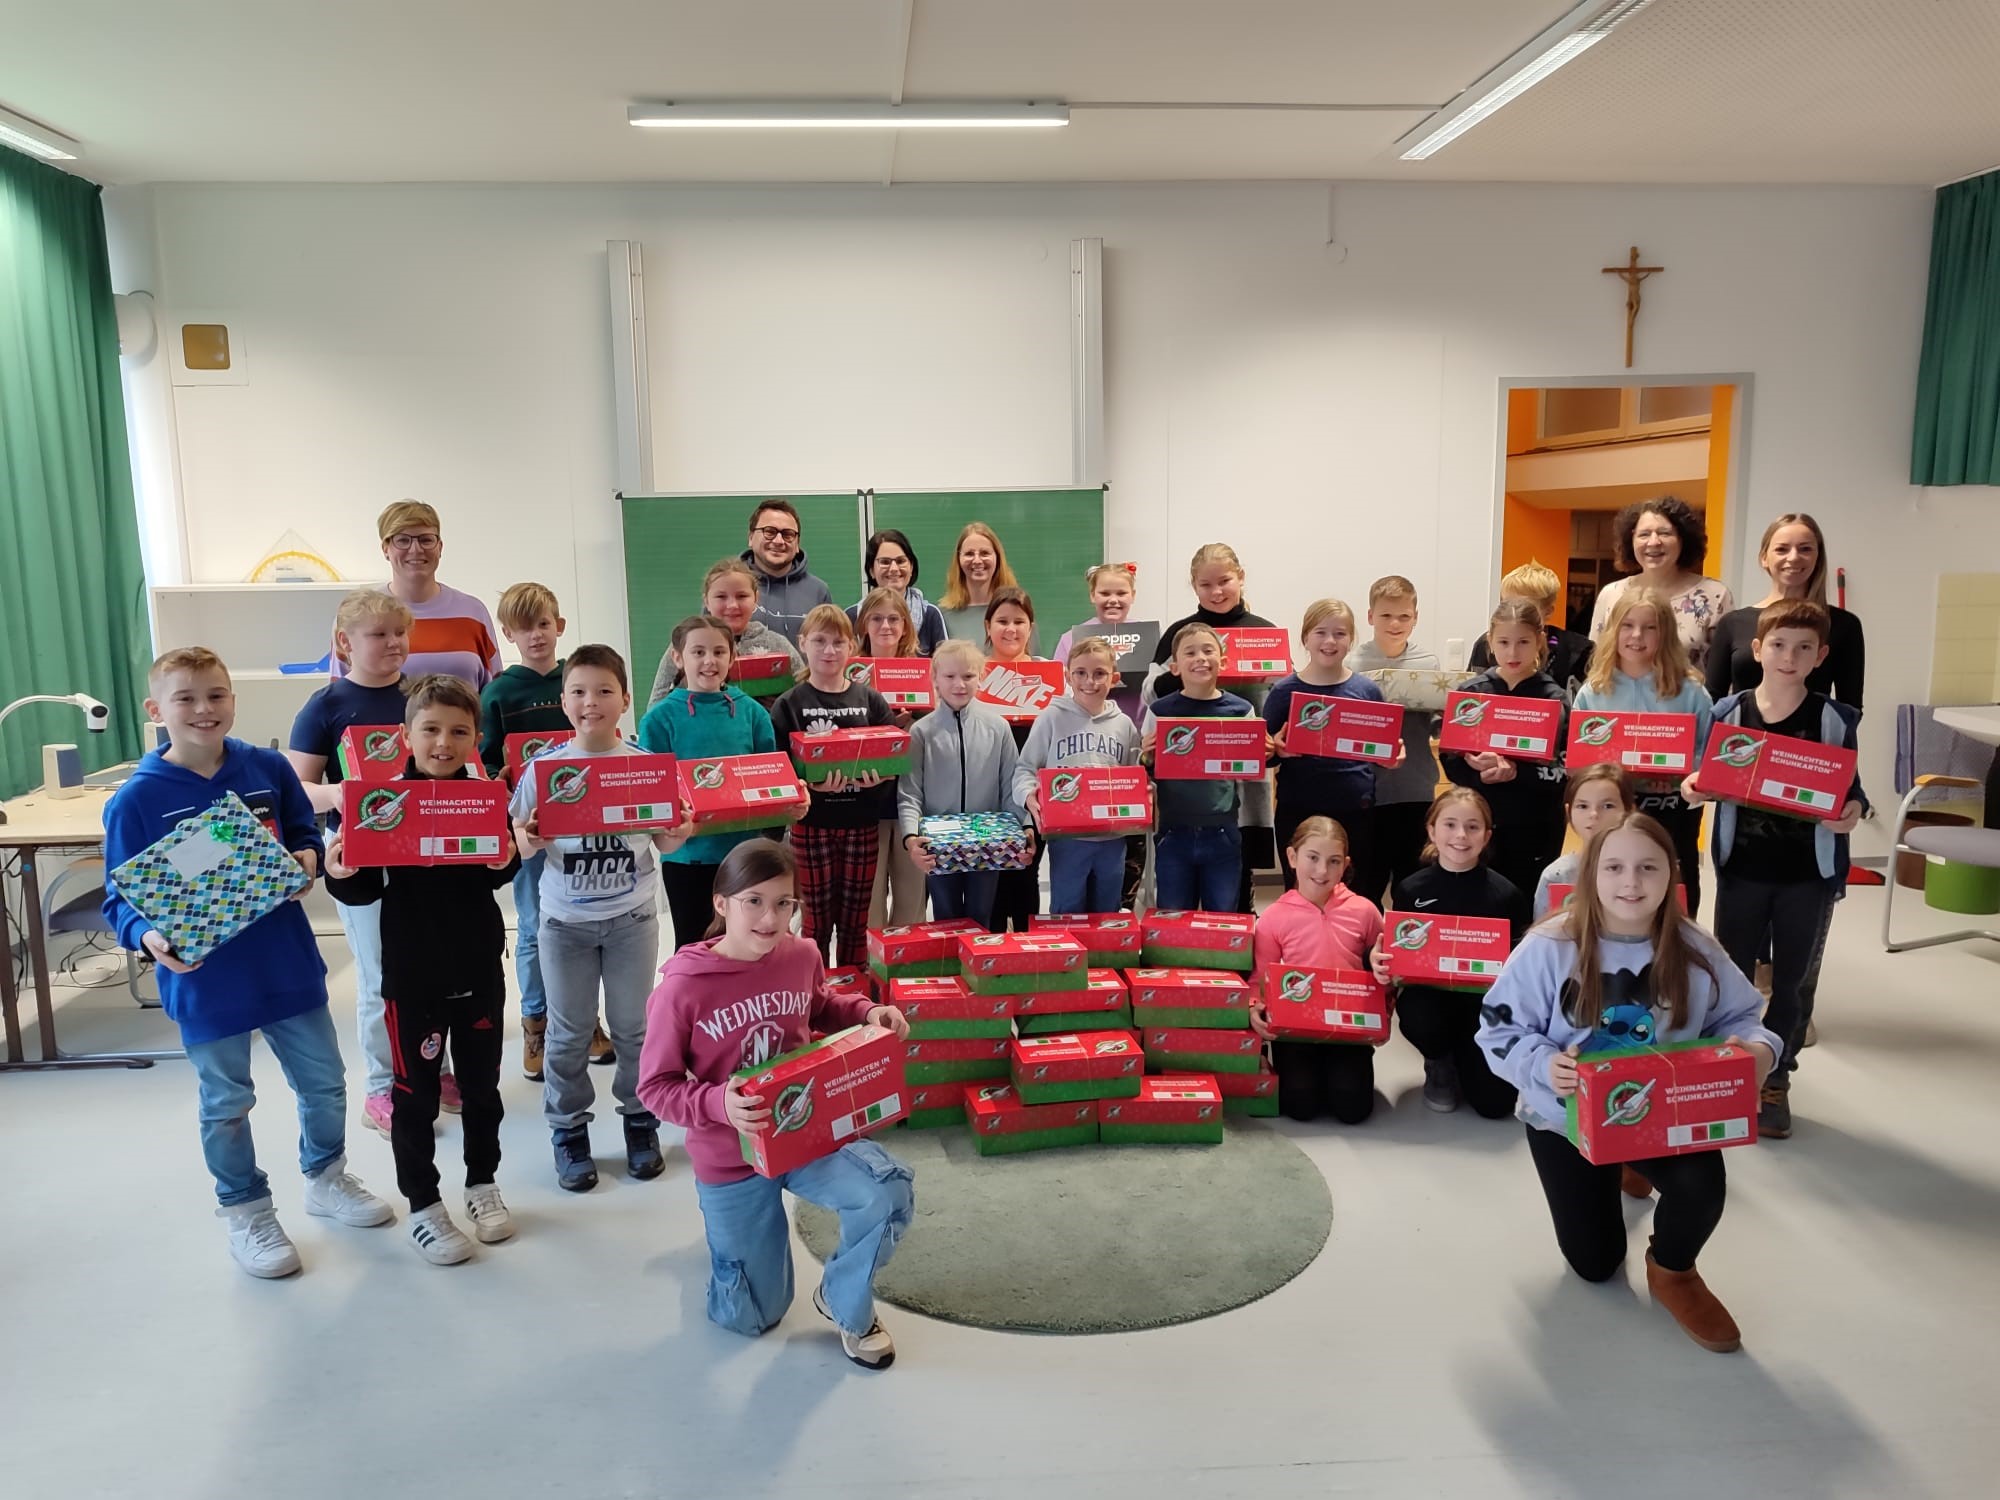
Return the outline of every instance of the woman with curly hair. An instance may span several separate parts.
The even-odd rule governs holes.
[[[1674,496],[1632,503],[1619,512],[1614,523],[1615,557],[1620,569],[1636,570],[1633,576],[1618,579],[1599,592],[1592,614],[1590,636],[1601,638],[1612,608],[1627,589],[1654,589],[1669,599],[1679,635],[1691,661],[1704,662],[1717,622],[1735,606],[1730,591],[1721,581],[1703,574],[1707,540],[1704,515]]]

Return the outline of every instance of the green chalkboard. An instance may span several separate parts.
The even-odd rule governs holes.
[[[920,588],[934,604],[943,600],[951,551],[964,524],[978,519],[999,535],[1010,567],[1035,604],[1038,637],[1044,653],[1052,651],[1061,632],[1093,616],[1085,576],[1088,569],[1104,560],[1103,489],[1091,487],[1031,490],[980,490],[933,492],[875,491],[872,502],[873,529],[898,529],[908,536],[921,562]]]
[[[675,624],[700,608],[701,581],[715,561],[744,552],[751,518],[758,501],[783,497],[797,508],[809,565],[843,606],[858,598],[864,500],[858,491],[796,495],[769,491],[714,495],[653,495],[621,497],[630,649],[635,698],[641,705]]]

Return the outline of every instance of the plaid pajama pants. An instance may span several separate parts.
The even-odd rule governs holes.
[[[791,844],[797,863],[804,936],[820,949],[823,959],[833,966],[859,965],[866,961],[866,932],[878,854],[878,829],[872,821],[859,827],[818,827],[802,824],[792,827]],[[830,942],[837,947],[837,957],[827,958]]]

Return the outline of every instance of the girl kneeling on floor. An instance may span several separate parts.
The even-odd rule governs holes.
[[[861,1140],[777,1178],[756,1176],[743,1159],[738,1136],[771,1127],[771,1099],[745,1093],[733,1074],[807,1045],[812,1030],[833,1031],[868,1021],[908,1035],[901,1011],[830,991],[817,947],[792,931],[799,908],[793,854],[783,846],[760,838],[731,849],[716,871],[708,936],[677,951],[648,1003],[648,1026],[640,1067],[639,1096],[659,1117],[684,1127],[712,1260],[706,1308],[711,1322],[755,1337],[780,1322],[793,1298],[792,1251],[781,1189],[836,1212],[840,1221],[840,1247],[827,1262],[813,1301],[817,1310],[840,1328],[845,1355],[866,1368],[885,1369],[894,1359],[894,1344],[874,1315],[872,1283],[911,1221],[911,1171],[872,1140]]]
[[[1617,1274],[1627,1253],[1619,1165],[1593,1165],[1567,1140],[1564,1101],[1575,1092],[1580,1053],[1699,1039],[1723,1039],[1746,1046],[1756,1060],[1759,1085],[1778,1061],[1781,1043],[1759,1020],[1762,999],[1713,938],[1686,918],[1672,895],[1678,874],[1671,835],[1646,813],[1632,813],[1598,828],[1584,851],[1573,901],[1529,933],[1510,958],[1487,998],[1477,1039],[1495,1071],[1517,1085],[1531,1152],[1564,1258],[1583,1279],[1599,1283]],[[1725,1163],[1719,1150],[1634,1161],[1630,1169],[1660,1192],[1645,1262],[1651,1294],[1699,1345],[1718,1353],[1741,1347],[1736,1324],[1696,1271],[1696,1258],[1720,1222],[1726,1197]]]

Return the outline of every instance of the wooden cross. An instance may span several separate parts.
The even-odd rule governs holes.
[[[1602,273],[1616,275],[1627,284],[1626,316],[1625,368],[1633,367],[1635,325],[1641,306],[1640,284],[1647,276],[1664,272],[1664,267],[1639,265],[1640,252],[1634,245],[1630,250],[1629,262],[1625,265],[1602,268]]]

